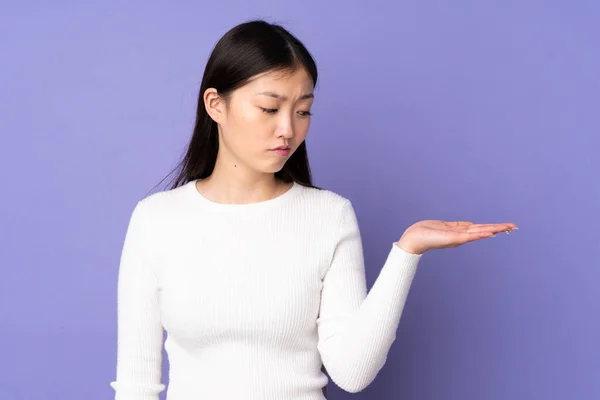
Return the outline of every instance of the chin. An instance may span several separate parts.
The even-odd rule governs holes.
[[[285,162],[281,162],[281,163],[272,164],[264,167],[260,169],[262,171],[260,172],[269,173],[275,173],[281,171],[285,164]]]
[[[283,166],[282,164],[280,167],[275,167],[267,169],[265,169],[261,172],[267,173],[269,173],[273,174],[278,172],[282,170]]]

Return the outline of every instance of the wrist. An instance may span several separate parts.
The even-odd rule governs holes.
[[[402,237],[397,243],[396,241],[396,246],[397,246],[406,252],[411,254],[420,255],[424,253],[424,250],[420,249],[416,246],[409,241],[411,240],[409,240],[404,237]]]

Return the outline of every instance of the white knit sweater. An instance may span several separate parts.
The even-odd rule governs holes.
[[[347,392],[359,392],[371,383],[383,366],[396,333],[407,295],[421,256],[405,252],[394,243],[376,281],[367,295],[362,243],[355,213],[349,200],[331,191],[309,188],[296,184],[284,194],[272,200],[249,204],[222,204],[213,202],[199,194],[193,181],[175,189],[155,193],[138,202],[132,213],[124,243],[118,278],[118,335],[116,379],[110,383],[117,400],[156,400],[167,387],[161,380],[162,348],[164,343],[169,362],[167,400],[259,399],[264,400],[323,400],[322,388],[329,380],[320,370],[323,364],[332,381]]]

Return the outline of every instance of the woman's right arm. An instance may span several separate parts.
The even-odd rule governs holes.
[[[163,330],[158,299],[158,288],[156,276],[149,261],[148,251],[151,247],[148,238],[148,232],[143,200],[136,205],[132,212],[124,242],[119,266],[117,312],[118,331],[116,379],[109,384],[115,391],[115,400],[159,400],[159,394],[167,387],[161,382],[162,364]]]

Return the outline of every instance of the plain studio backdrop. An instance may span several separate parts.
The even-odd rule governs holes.
[[[207,58],[216,41],[232,26],[255,17],[281,23],[299,37],[315,56],[320,72],[313,120],[307,143],[316,184],[349,197],[355,205],[363,237],[369,289],[377,276],[391,245],[410,224],[423,219],[470,220],[478,223],[515,222],[521,230],[456,248],[433,251],[423,257],[385,368],[365,391],[351,395],[329,384],[330,399],[474,400],[539,399],[600,399],[600,156],[600,22],[600,5],[593,1],[469,1],[465,0],[347,1],[112,1],[90,3],[78,1],[3,2],[0,14],[0,181],[2,186],[0,216],[0,398],[15,400],[110,400],[116,362],[116,288],[119,258],[128,219],[136,202],[152,190],[175,165],[191,133],[200,81]]]

